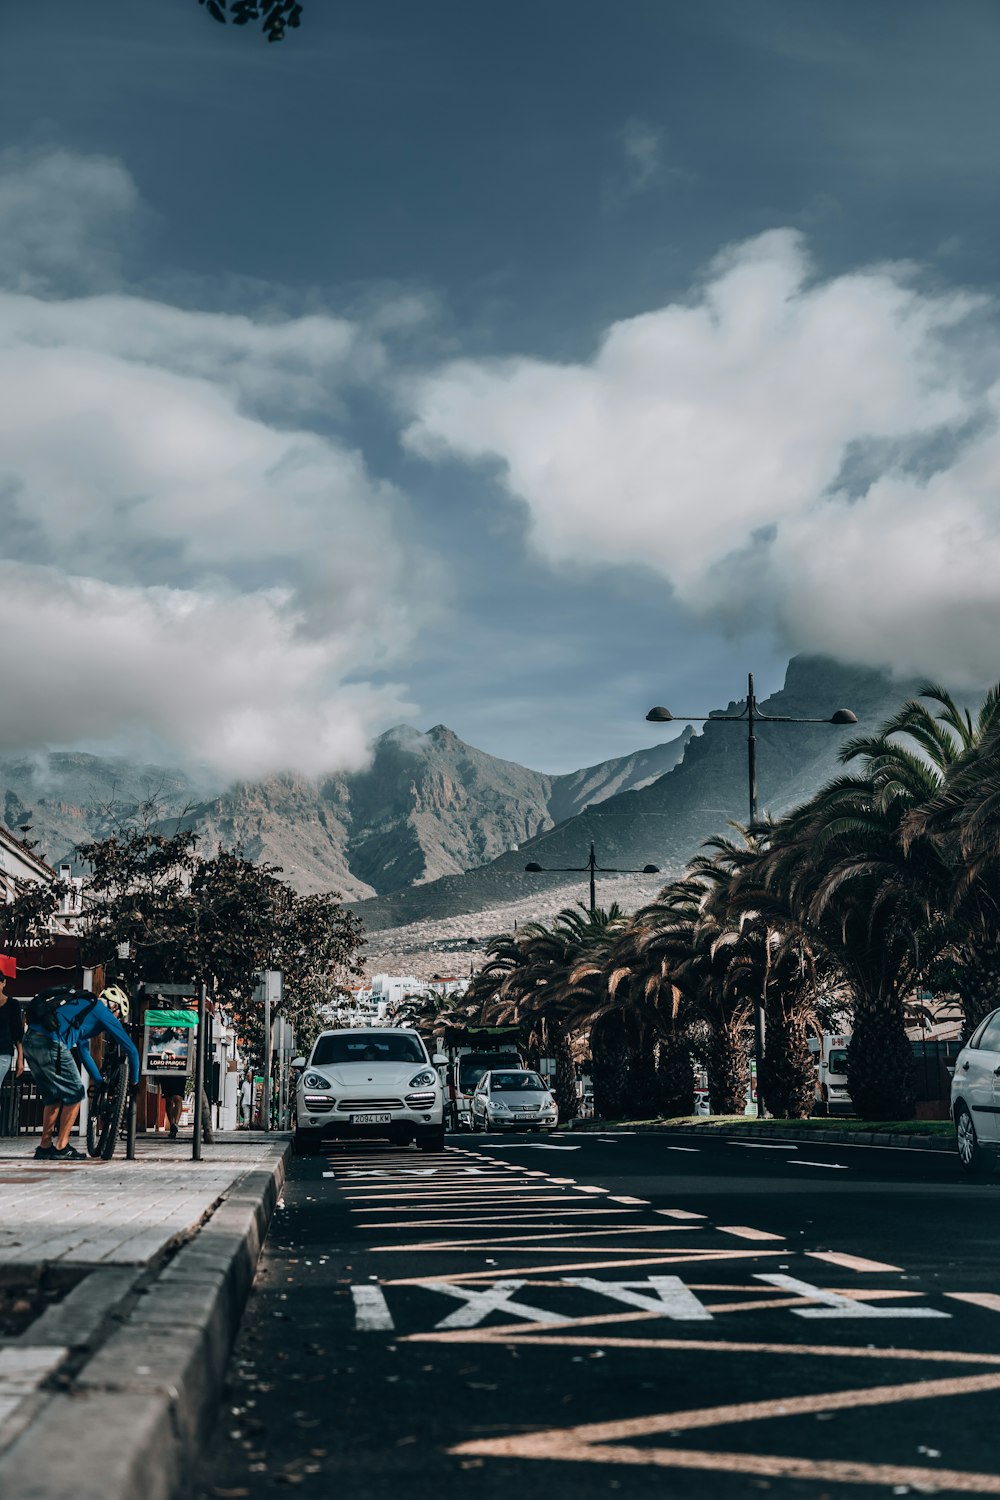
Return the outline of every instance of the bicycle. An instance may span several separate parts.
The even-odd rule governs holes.
[[[118,1044],[107,1039],[101,1064],[102,1083],[93,1085],[87,1122],[87,1150],[90,1157],[111,1160],[125,1120],[129,1096],[129,1066],[127,1058]],[[128,1139],[127,1155],[131,1158],[134,1154],[135,1109],[128,1109],[127,1135]]]

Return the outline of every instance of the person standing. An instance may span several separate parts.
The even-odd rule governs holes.
[[[5,1085],[11,1085],[11,1074],[15,1080],[22,1075],[24,1066],[23,1043],[24,1022],[20,1004],[15,998],[8,996],[6,990],[7,976],[0,970],[0,1098],[2,1098]],[[5,1111],[0,1107],[0,1133],[3,1133]]]

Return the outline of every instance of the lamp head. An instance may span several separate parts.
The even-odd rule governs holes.
[[[642,873],[649,874],[660,873],[660,868],[653,864],[648,864],[643,867]]]
[[[673,714],[665,707],[661,706],[657,706],[650,709],[645,717],[648,722],[664,723],[673,721]]]
[[[839,725],[858,724],[857,716],[850,710],[841,708],[834,712],[829,722],[835,725]]]
[[[543,868],[538,863],[532,862],[525,866],[525,872],[532,873],[541,873]]]

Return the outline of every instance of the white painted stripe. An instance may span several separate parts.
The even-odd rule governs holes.
[[[821,1303],[820,1307],[790,1308],[792,1314],[803,1318],[828,1320],[846,1318],[909,1319],[950,1318],[951,1314],[929,1307],[904,1307],[873,1305],[846,1298],[831,1290],[818,1287],[783,1273],[754,1273],[754,1278]]]
[[[813,1258],[848,1269],[860,1272],[902,1272],[902,1267],[846,1253],[825,1251],[827,1252],[805,1252],[808,1257]]]
[[[482,1290],[440,1281],[428,1281],[418,1284],[429,1290],[438,1292],[456,1299],[464,1305],[437,1323],[436,1330],[467,1329],[478,1325],[493,1312],[500,1311],[530,1323],[554,1325],[566,1322],[564,1318],[547,1310],[513,1300],[512,1294],[525,1284],[523,1279],[500,1279],[491,1287]]]
[[[580,1185],[578,1187],[578,1191],[590,1194],[604,1194],[608,1193],[608,1189],[598,1186],[586,1186]]]
[[[797,1158],[794,1161],[790,1159],[789,1164],[831,1169],[846,1170],[846,1164],[834,1163],[822,1163],[804,1160]]]
[[[393,1331],[395,1326],[383,1293],[379,1285],[354,1285],[350,1287],[355,1309],[355,1331],[362,1332]]]
[[[649,1200],[627,1196],[612,1196],[609,1201],[627,1205],[644,1206],[649,1206]]]
[[[660,1215],[679,1220],[705,1220],[706,1216],[702,1214],[679,1209],[660,1209],[655,1211]]]
[[[785,1239],[785,1236],[760,1230],[747,1226],[717,1226],[719,1232],[732,1235],[744,1239],[758,1241],[776,1241]]]
[[[740,1147],[744,1149],[761,1149],[787,1151],[795,1151],[799,1148],[794,1145],[788,1145],[773,1143],[747,1142],[743,1141],[729,1140],[727,1144]]]
[[[692,1148],[672,1145],[664,1148],[671,1151],[699,1154],[700,1152],[700,1148]]]

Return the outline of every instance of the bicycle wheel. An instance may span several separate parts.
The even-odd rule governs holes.
[[[124,1060],[106,1070],[103,1084],[96,1091],[88,1117],[87,1136],[87,1149],[91,1156],[109,1160],[113,1155],[124,1115],[128,1086],[128,1064]]]

